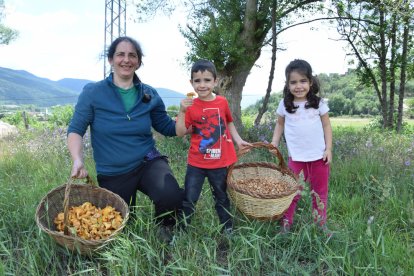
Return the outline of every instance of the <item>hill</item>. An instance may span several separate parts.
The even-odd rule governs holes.
[[[16,70],[0,67],[0,104],[15,105],[20,105],[31,104],[39,106],[51,106],[61,104],[71,104],[76,102],[77,96],[76,92],[60,85],[56,82],[45,78],[40,78],[26,71]]]
[[[182,100],[185,96],[184,94],[174,91],[170,89],[164,88],[156,88],[157,91],[163,100],[166,107],[168,107],[174,105],[179,106],[180,104],[181,98]]]
[[[67,78],[63,78],[65,79],[58,80],[56,83],[61,86],[76,92],[79,94],[82,90],[85,85],[94,81],[83,79],[79,79]]]
[[[66,78],[56,81],[38,77],[24,70],[14,70],[7,68],[0,67],[0,105],[33,105],[41,107],[48,107],[56,105],[75,104],[77,100],[78,96],[85,84],[95,81],[83,79]],[[183,94],[166,88],[156,88],[158,92],[163,99],[166,107],[173,105],[179,105],[180,101],[184,96]]]

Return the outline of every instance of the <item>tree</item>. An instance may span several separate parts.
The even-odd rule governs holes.
[[[329,104],[330,112],[337,116],[350,113],[349,112],[349,110],[344,109],[344,108],[350,100],[346,98],[343,94],[340,93],[332,95],[329,99]]]
[[[341,35],[342,39],[347,41],[350,47],[351,53],[355,58],[358,65],[357,70],[360,82],[364,84],[368,87],[374,87],[379,102],[383,125],[384,128],[393,128],[395,105],[394,100],[397,77],[397,72],[400,71],[400,76],[398,117],[402,119],[402,101],[404,97],[405,77],[408,72],[411,78],[413,74],[412,69],[407,69],[407,61],[413,58],[413,53],[409,54],[413,49],[412,33],[414,14],[412,5],[412,1],[399,0],[399,1],[384,0],[380,1],[374,0],[367,1],[353,0],[347,0],[345,1],[335,1],[336,12],[339,18],[336,21],[338,28],[338,33]],[[402,121],[400,121],[396,129],[400,129]]]
[[[402,6],[403,10],[403,19],[402,17],[403,25],[403,31],[402,38],[403,36],[402,45],[400,79],[399,96],[398,109],[397,128],[397,132],[401,132],[402,124],[403,104],[405,92],[405,84],[406,80],[407,72],[408,71],[414,74],[414,64],[413,66],[414,53],[412,53],[410,57],[411,59],[411,68],[408,68],[408,53],[409,49],[413,50],[412,34],[410,36],[410,21],[413,21],[414,16],[413,15],[413,11],[411,6],[411,12],[409,12],[410,5],[409,1],[405,0]]]
[[[4,17],[5,16],[4,13],[5,6],[4,5],[4,0],[0,0],[0,45],[5,44],[7,45],[8,44],[13,40],[17,38],[18,34],[19,33],[15,30],[9,28],[2,24],[2,20]]]
[[[187,1],[183,0],[184,4],[191,9],[186,27],[180,30],[187,40],[190,50],[186,58],[187,62],[191,63],[200,58],[210,59],[216,65],[220,81],[217,90],[228,99],[236,127],[241,129],[241,107],[242,91],[251,70],[255,63],[260,57],[262,48],[266,46],[271,39],[269,35],[272,25],[272,5],[276,6],[275,17],[276,36],[286,29],[297,20],[303,21],[304,13],[313,11],[321,7],[315,4],[322,0],[246,0],[242,1],[232,0]],[[149,10],[160,7],[171,10],[173,5],[167,5],[168,0],[147,1],[140,2],[140,8],[145,7]]]
[[[267,110],[268,103],[270,96],[274,75],[276,58],[277,46],[277,38],[276,17],[277,1],[273,1],[271,9],[272,39],[272,48],[271,67],[269,75],[268,85],[266,90],[266,94],[263,100],[263,104],[258,110],[258,114],[254,122],[254,125],[259,125],[263,115]]]

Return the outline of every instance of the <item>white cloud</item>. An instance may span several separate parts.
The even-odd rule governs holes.
[[[272,87],[272,91],[278,92],[283,88],[285,80],[284,71],[289,62],[295,59],[303,59],[307,61],[311,64],[314,74],[327,73],[345,73],[347,70],[347,61],[345,52],[343,48],[345,44],[339,41],[334,41],[335,33],[331,30],[318,24],[319,29],[310,31],[308,26],[301,26],[297,27],[290,32],[282,33],[278,38],[279,46],[287,50],[277,52],[275,74]],[[245,94],[264,94],[267,87],[268,79],[270,71],[271,57],[271,48],[264,48],[261,56],[251,73],[244,89]]]
[[[6,1],[8,11],[5,24],[20,31],[20,37],[9,45],[0,46],[0,66],[15,69],[28,71],[40,77],[44,77],[54,80],[65,78],[78,78],[94,80],[100,80],[103,76],[103,61],[102,56],[104,45],[104,31],[105,9],[104,2],[100,0],[78,0],[66,1],[44,0],[35,1],[29,0]],[[145,55],[143,60],[144,66],[137,71],[143,81],[155,87],[162,87],[172,89],[184,93],[191,89],[188,70],[182,66],[187,49],[184,39],[178,29],[178,24],[184,24],[185,17],[181,15],[171,17],[159,16],[146,23],[136,23],[131,19],[135,11],[134,7],[130,7],[127,25],[127,35],[137,39],[141,44]],[[284,78],[284,69],[288,62],[295,58],[302,58],[308,60],[313,67],[315,73],[330,72],[342,73],[346,71],[345,55],[342,49],[342,44],[328,40],[331,35],[326,29],[310,32],[308,27],[296,27],[298,28],[280,36],[279,42],[283,42],[288,51],[278,52],[273,90],[278,91],[283,86]],[[270,68],[270,49],[265,47],[260,58],[250,74],[244,89],[244,94],[255,94],[264,95],[267,85]]]

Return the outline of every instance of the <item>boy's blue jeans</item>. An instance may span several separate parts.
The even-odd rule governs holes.
[[[213,198],[215,202],[215,207],[220,223],[226,228],[232,228],[232,222],[230,212],[230,202],[226,192],[227,186],[226,180],[227,174],[227,167],[215,169],[208,169],[198,168],[187,164],[187,168],[185,180],[185,198],[183,202],[183,210],[186,217],[186,222],[190,224],[191,217],[194,213],[196,204],[200,196],[205,179],[207,176],[212,192]]]

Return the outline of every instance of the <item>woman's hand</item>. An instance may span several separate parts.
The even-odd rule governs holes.
[[[71,172],[71,177],[74,178],[82,179],[87,177],[88,175],[88,173],[84,166],[83,162],[80,160],[75,160],[73,163],[72,169]]]

